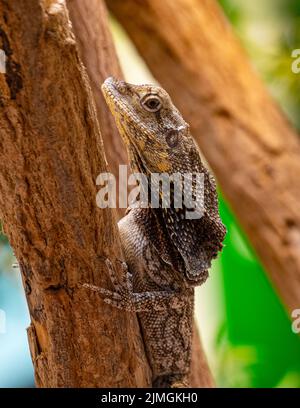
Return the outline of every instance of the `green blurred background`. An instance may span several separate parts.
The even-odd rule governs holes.
[[[223,387],[300,387],[300,337],[292,332],[290,319],[272,287],[262,266],[220,191],[220,209],[222,218],[228,229],[225,248],[221,257],[215,261],[208,281],[203,287],[197,288],[196,315],[207,356],[218,386]],[[293,49],[300,48],[300,0],[264,0],[258,3],[248,0],[221,0],[220,3],[233,26],[236,33],[246,49],[253,64],[273,95],[296,127],[300,128],[300,74],[294,74],[291,69],[292,59],[291,54]],[[29,322],[29,317],[18,270],[11,268],[14,261],[12,251],[3,233],[0,236],[0,309],[6,312],[6,331],[0,334],[0,387],[33,386],[33,374],[25,330]],[[118,24],[111,19],[111,25],[121,63],[127,80],[134,83],[155,81]]]

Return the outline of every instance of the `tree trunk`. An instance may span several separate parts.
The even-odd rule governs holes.
[[[143,0],[107,0],[108,6],[125,28],[155,76],[169,92],[186,119],[191,125],[192,132],[217,177],[220,185],[264,265],[272,281],[289,311],[299,307],[300,301],[300,148],[298,136],[269,95],[253,70],[216,2],[212,0]]]
[[[106,5],[102,0],[67,0],[67,4],[80,56],[82,61],[86,68],[90,81],[91,88],[93,93],[97,110],[98,119],[101,126],[101,132],[104,143],[104,147],[109,168],[115,176],[118,182],[119,164],[127,164],[127,158],[126,151],[121,140],[114,120],[104,100],[101,90],[101,85],[107,77],[112,76],[122,79],[123,76],[116,53],[111,34],[108,26]],[[120,209],[117,205],[117,211],[119,218],[124,215],[126,209]]]
[[[123,76],[109,29],[107,25],[107,13],[105,3],[101,0],[67,0],[67,4],[69,11],[80,55],[87,70],[90,80],[92,89],[96,102],[98,117],[101,127],[108,164],[113,173],[117,176],[119,164],[127,163],[126,150],[116,128],[113,118],[105,104],[100,88],[101,83],[109,76],[114,76],[121,79]],[[195,324],[195,332],[193,344],[192,369],[191,382],[193,387],[210,387],[214,386],[214,382],[201,343]],[[119,216],[124,215],[124,210],[118,209]]]
[[[90,283],[100,286],[111,287],[103,260],[107,257],[113,260],[120,274],[118,259],[122,258],[114,210],[99,210],[96,206],[96,178],[99,173],[107,170],[95,108],[84,67],[80,62],[64,3],[59,0],[0,0],[0,46],[8,57],[6,75],[0,75],[0,209],[5,231],[20,263],[31,319],[28,335],[35,372],[36,385],[40,387],[66,387],[149,386],[150,372],[145,356],[136,316],[105,305],[99,296],[81,287],[80,283]],[[101,46],[105,49],[107,38],[100,37]]]

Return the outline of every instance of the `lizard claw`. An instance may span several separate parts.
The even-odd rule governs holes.
[[[89,284],[83,284],[82,286],[93,291],[105,296],[109,299],[111,298],[117,300],[121,299],[121,297],[117,292],[113,292],[104,288]]]
[[[122,277],[122,281],[120,284],[114,266],[110,259],[106,258],[105,262],[111,281],[114,287],[115,291],[111,291],[94,285],[88,284],[83,284],[83,288],[84,287],[98,293],[102,296],[105,303],[112,305],[119,308],[129,310],[129,311],[134,310],[132,299],[132,276],[128,269],[127,263],[120,261],[122,269],[124,273]]]

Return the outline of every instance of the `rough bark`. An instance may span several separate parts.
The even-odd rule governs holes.
[[[102,0],[67,0],[67,5],[69,12],[81,59],[86,68],[90,81],[91,88],[93,93],[97,110],[98,119],[101,126],[101,132],[104,143],[104,147],[109,168],[118,180],[119,164],[127,164],[127,157],[125,149],[121,141],[113,118],[104,100],[101,90],[101,85],[107,77],[112,76],[122,79],[123,75],[118,60],[107,20],[107,12],[105,4]],[[117,212],[119,217],[124,215],[125,209],[120,209],[117,205]]]
[[[246,232],[277,290],[289,311],[299,307],[300,301],[300,148],[298,136],[257,77],[216,2],[212,0],[143,0],[107,0],[108,6],[125,28],[154,75],[169,92],[190,125],[194,136],[217,177],[223,191]]]
[[[111,288],[103,260],[106,256],[113,259],[119,271],[117,259],[122,257],[116,224],[114,210],[98,210],[96,203],[96,178],[99,173],[107,170],[96,112],[84,67],[80,62],[64,2],[57,0],[0,0],[0,48],[4,49],[8,58],[6,75],[0,75],[0,215],[11,244],[20,263],[31,319],[28,335],[37,387],[62,387],[148,386],[150,375],[136,317],[105,305],[98,295],[83,288],[79,284],[86,282]],[[106,39],[102,36],[103,44],[104,48]]]
[[[192,387],[199,388],[210,388],[215,387],[215,382],[209,367],[204,351],[196,323],[194,323],[193,346],[192,354],[191,371],[190,382]]]
[[[118,166],[127,162],[127,157],[124,145],[119,135],[112,117],[108,109],[103,106],[104,102],[102,94],[100,90],[100,84],[109,76],[115,76],[118,78],[124,78],[120,66],[107,22],[107,13],[105,3],[101,0],[67,0],[67,4],[80,55],[87,70],[90,80],[92,89],[96,103],[99,121],[101,124],[101,134],[103,135],[104,145],[109,167],[116,176],[118,173]],[[212,387],[214,384],[201,343],[196,326],[193,344],[192,371],[191,381],[194,387]],[[122,209],[118,209],[119,217],[125,213]]]

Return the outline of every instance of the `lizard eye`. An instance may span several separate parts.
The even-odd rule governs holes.
[[[141,105],[148,111],[152,112],[156,112],[161,109],[162,104],[161,99],[156,95],[145,95],[141,100]]]

